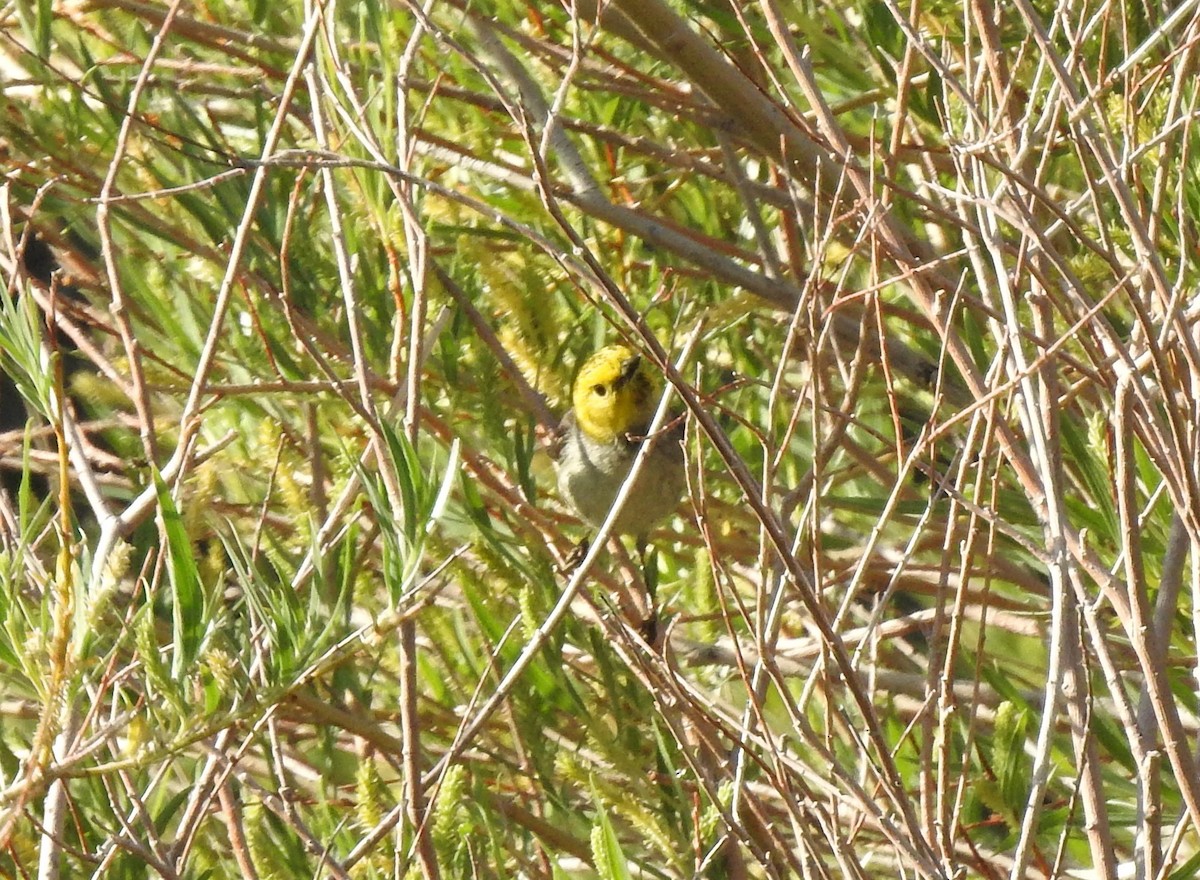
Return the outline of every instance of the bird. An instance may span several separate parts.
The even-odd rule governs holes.
[[[572,407],[564,416],[556,433],[557,482],[560,495],[587,524],[597,528],[605,521],[643,443],[653,444],[612,527],[612,534],[633,536],[642,559],[646,585],[653,605],[656,579],[646,552],[649,531],[676,509],[686,488],[682,420],[675,421],[652,437],[647,434],[660,398],[659,383],[650,362],[623,344],[604,346],[589,357],[580,368],[572,387]],[[587,541],[579,546],[586,552]]]

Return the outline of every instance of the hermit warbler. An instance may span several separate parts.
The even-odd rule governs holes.
[[[643,442],[654,444],[613,526],[613,533],[634,535],[642,547],[649,529],[675,509],[686,486],[682,441],[684,429],[680,423],[651,438],[646,435],[659,400],[658,384],[648,362],[623,345],[612,345],[595,352],[581,367],[573,385],[572,408],[563,419],[557,433],[558,488],[562,497],[593,527],[603,524]]]

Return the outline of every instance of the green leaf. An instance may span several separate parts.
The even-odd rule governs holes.
[[[43,353],[39,326],[41,315],[31,296],[10,297],[0,294],[0,370],[9,376],[22,399],[49,420],[53,409],[52,369],[48,359]]]
[[[182,519],[171,497],[170,490],[156,469],[154,479],[167,546],[169,583],[171,588],[173,651],[172,674],[178,681],[185,674],[197,656],[204,632],[204,604],[200,578],[191,543]]]
[[[35,47],[39,57],[48,58],[50,54],[51,32],[51,25],[54,16],[53,7],[53,0],[38,0],[35,28]]]
[[[992,760],[1006,819],[1014,819],[1025,807],[1029,788],[1030,770],[1024,749],[1030,717],[1028,710],[1021,708],[1010,702],[1002,702],[997,710],[992,747]]]

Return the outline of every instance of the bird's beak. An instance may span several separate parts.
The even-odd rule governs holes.
[[[623,362],[617,384],[619,388],[628,382],[636,375],[641,363],[641,356],[635,355]]]

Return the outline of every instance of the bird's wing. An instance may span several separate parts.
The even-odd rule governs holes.
[[[560,422],[550,440],[547,451],[553,461],[559,461],[568,433],[574,429],[575,423],[575,418],[573,410],[566,413]]]

